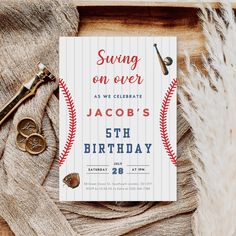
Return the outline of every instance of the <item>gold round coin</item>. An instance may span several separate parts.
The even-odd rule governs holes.
[[[19,133],[18,132],[16,139],[16,144],[19,149],[23,151],[26,151],[26,140],[27,138],[22,135]]]
[[[26,137],[27,137],[32,134],[38,132],[38,127],[35,121],[31,118],[25,118],[23,119],[18,123],[17,128],[18,132],[22,135]]]
[[[29,153],[34,155],[42,153],[46,148],[46,142],[43,136],[39,134],[35,133],[31,134],[26,140],[26,151],[29,152]]]

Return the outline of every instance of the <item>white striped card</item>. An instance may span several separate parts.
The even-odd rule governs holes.
[[[60,58],[60,154],[59,162],[60,166],[60,201],[175,201],[177,193],[176,184],[176,73],[177,58],[176,53],[176,37],[61,37],[59,50]]]

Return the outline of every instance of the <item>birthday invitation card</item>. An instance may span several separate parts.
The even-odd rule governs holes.
[[[59,160],[60,170],[60,201],[175,201],[177,193],[176,186],[176,93],[177,86],[176,73],[177,58],[176,53],[176,37],[61,37],[59,46],[60,62],[60,152]]]

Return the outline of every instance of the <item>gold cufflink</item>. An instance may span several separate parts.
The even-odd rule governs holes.
[[[17,128],[18,133],[16,139],[16,144],[19,149],[23,151],[27,151],[29,153],[33,155],[36,155],[42,153],[46,148],[46,143],[45,139],[42,135],[38,134],[39,130],[38,126],[34,120],[31,118],[27,117],[23,119],[18,123]]]
[[[17,130],[22,136],[27,137],[31,134],[33,133],[37,133],[38,131],[38,127],[35,121],[31,118],[27,118],[29,117],[25,118],[20,121],[17,126]]]
[[[31,134],[26,140],[26,151],[31,154],[36,155],[42,153],[46,148],[46,142],[43,136],[39,134],[35,133]]]

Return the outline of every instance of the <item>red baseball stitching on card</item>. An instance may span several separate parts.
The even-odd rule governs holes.
[[[68,156],[73,144],[75,139],[76,129],[76,112],[73,99],[72,98],[71,94],[65,82],[61,79],[59,81],[59,85],[64,96],[66,103],[69,115],[69,130],[67,138],[67,140],[61,153],[58,161],[60,167],[65,161]]]
[[[173,149],[170,142],[167,127],[167,120],[168,110],[172,96],[177,86],[177,81],[178,80],[174,79],[173,80],[170,84],[165,94],[164,98],[162,102],[162,106],[160,112],[160,130],[162,141],[162,142],[169,157],[172,163],[175,165],[177,164],[177,158],[176,154]]]

